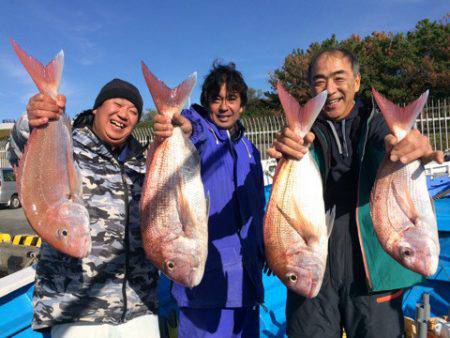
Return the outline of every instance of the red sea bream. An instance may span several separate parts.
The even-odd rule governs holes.
[[[371,195],[370,208],[375,231],[384,250],[406,268],[426,276],[432,276],[437,270],[440,249],[438,237],[436,218],[433,206],[427,188],[424,168],[420,161],[416,160],[406,165],[399,162],[391,162],[387,154],[380,165]],[[398,141],[402,140],[412,128],[418,114],[422,111],[427,99],[428,91],[415,101],[404,107],[400,107],[387,100],[374,89],[372,89],[375,99],[391,131],[396,137]]]
[[[24,212],[31,226],[42,239],[57,250],[68,255],[79,258],[86,257],[91,251],[91,239],[89,231],[89,215],[81,199],[81,183],[78,172],[74,164],[73,155],[71,124],[69,117],[64,113],[57,121],[50,121],[46,126],[33,129],[28,140],[26,147],[15,170],[17,178],[17,188]],[[63,53],[61,52],[46,66],[26,54],[15,42],[11,41],[14,49],[20,60],[31,76],[41,93],[56,99],[63,68]]]
[[[200,160],[196,149],[187,136],[183,133],[179,127],[175,127],[172,136],[159,143],[155,142],[150,145],[147,156],[147,171],[141,198],[141,228],[144,248],[148,258],[154,263],[156,267],[173,280],[188,287],[193,287],[199,284],[203,277],[207,254],[208,230],[208,208],[200,173]],[[175,113],[179,113],[187,100],[196,82],[196,74],[192,75],[175,89],[170,89],[150,72],[143,62],[142,67],[145,79],[159,113],[171,118]]]
[[[328,238],[332,228],[332,216],[327,220],[324,205],[321,174],[311,155],[308,151],[301,160],[283,158],[278,164],[264,223],[264,239],[266,256],[270,268],[289,289],[309,298],[315,297],[318,293],[322,284],[328,252]],[[277,88],[279,97],[283,107],[289,127],[301,137],[306,135],[320,112],[327,98],[327,91],[322,92],[312,99],[303,107],[278,83]]]

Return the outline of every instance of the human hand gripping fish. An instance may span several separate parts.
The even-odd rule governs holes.
[[[83,258],[90,254],[91,246],[91,239],[89,231],[89,216],[81,198],[81,183],[78,172],[73,161],[73,152],[71,126],[70,119],[64,112],[59,119],[51,121],[40,121],[38,125],[44,125],[38,128],[33,128],[24,151],[20,159],[19,164],[15,169],[18,191],[24,212],[31,226],[42,239],[58,251],[76,258]],[[56,101],[62,73],[64,58],[62,51],[46,66],[25,53],[15,42],[10,40],[15,52],[37,86],[41,94],[46,95]]]
[[[328,238],[332,229],[334,218],[333,212],[326,216],[322,190],[322,180],[319,170],[310,153],[306,152],[301,154],[301,159],[291,158],[282,158],[278,164],[264,222],[264,241],[266,255],[269,267],[289,289],[309,298],[315,297],[318,293],[322,284],[328,251]],[[327,98],[327,92],[324,91],[306,103],[303,108],[278,82],[277,86],[278,94],[284,110],[289,128],[302,139],[308,134],[311,127],[321,110]]]
[[[144,247],[147,257],[159,269],[171,279],[190,288],[198,285],[203,277],[207,254],[208,230],[208,220],[209,212],[200,173],[200,161],[198,153],[186,134],[180,127],[175,127],[168,138],[154,142],[150,145],[147,156],[147,170],[140,203],[141,217],[141,229]],[[159,114],[163,115],[171,122],[175,114],[179,114],[194,86],[196,81],[195,73],[174,89],[169,88],[149,71],[146,65],[142,61],[142,68],[145,79]]]
[[[420,160],[406,161],[402,155],[399,160],[393,161],[399,156],[387,153],[378,170],[374,186],[371,193],[370,208],[375,231],[384,250],[406,268],[426,276],[432,276],[437,271],[440,249],[436,219],[433,206],[427,188],[424,168]],[[374,89],[372,89],[374,97],[386,121],[398,144],[411,135],[411,130],[418,114],[422,111],[428,96],[428,91],[423,94],[416,100],[405,107],[399,107],[386,99]],[[441,157],[438,152],[418,150],[427,158],[429,153],[437,158]]]

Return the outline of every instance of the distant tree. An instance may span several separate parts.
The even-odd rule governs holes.
[[[260,116],[264,115],[273,114],[274,107],[268,101],[263,91],[259,89],[249,88],[247,92],[247,98],[248,96],[247,104],[245,108],[245,113],[244,111],[245,116]]]
[[[153,124],[153,118],[157,113],[157,111],[156,110],[147,108],[143,111],[142,116],[139,123],[137,124],[136,128],[151,128]]]
[[[418,22],[414,30],[406,33],[397,33],[375,32],[364,38],[357,35],[353,35],[339,42],[334,35],[320,43],[316,42],[312,43],[306,51],[302,49],[296,49],[286,57],[283,66],[272,73],[269,81],[273,89],[266,94],[267,104],[275,106],[279,105],[275,90],[276,81],[281,81],[288,91],[302,103],[311,97],[307,76],[307,69],[313,55],[322,48],[335,47],[342,47],[352,52],[358,56],[361,65],[362,85],[359,96],[366,100],[371,98],[370,87],[374,87],[392,100],[399,102],[407,102],[417,97],[428,88],[433,98],[447,98],[450,94],[450,30],[448,15],[438,22],[431,22],[427,19]]]

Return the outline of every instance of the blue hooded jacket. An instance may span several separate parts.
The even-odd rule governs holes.
[[[242,124],[238,120],[238,132],[231,137],[228,131],[217,127],[210,119],[206,109],[198,105],[194,105],[189,109],[183,110],[182,115],[191,121],[193,128],[191,140],[199,152],[201,164],[201,174],[206,196],[210,197],[210,210],[208,226],[208,255],[203,279],[198,286],[190,289],[174,283],[172,293],[180,307],[207,308],[216,308],[252,306],[263,302],[262,270],[264,259],[263,237],[264,195],[263,176],[259,151],[245,136]]]

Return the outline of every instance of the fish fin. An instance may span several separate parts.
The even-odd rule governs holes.
[[[394,197],[398,204],[399,204],[400,208],[408,219],[412,222],[411,223],[415,225],[419,216],[419,214],[415,206],[409,191],[410,190],[406,189],[404,190],[404,194],[399,190],[396,184],[392,184],[392,186]]]
[[[435,216],[435,218],[437,217],[436,212],[434,200],[434,198],[433,198],[430,196],[429,195],[430,201],[430,202],[434,216]]]
[[[148,68],[142,60],[141,62],[142,70],[146,82],[158,112],[164,115],[168,115],[171,119],[174,113],[179,113],[183,107],[186,101],[189,97],[196,83],[197,73],[195,72],[174,89],[171,89],[155,76]]]
[[[334,226],[334,222],[336,214],[336,206],[332,206],[334,207],[330,209],[326,212],[325,218],[326,218],[327,236],[329,238],[331,236],[332,230]]]
[[[294,205],[294,211],[295,215],[294,218],[290,216],[277,204],[277,208],[286,220],[291,227],[304,239],[306,243],[310,243],[311,241],[318,240],[318,236],[316,227],[310,222],[306,220],[298,208]]]
[[[176,187],[177,199],[178,202],[177,207],[183,231],[188,237],[190,237],[188,233],[186,233],[187,228],[188,229],[192,227],[188,226],[194,223],[194,221],[192,217],[191,207],[188,200],[184,197],[181,186],[183,185],[178,183]],[[179,180],[183,179],[180,174],[179,176]]]
[[[56,99],[62,75],[64,63],[64,54],[62,50],[56,55],[54,59],[45,66],[21,49],[19,45],[12,39],[10,41],[16,54],[25,68],[28,72],[41,93]]]
[[[22,195],[21,188],[21,183],[23,172],[23,168],[25,164],[26,157],[29,149],[29,145],[36,136],[36,129],[32,130],[26,144],[25,144],[21,155],[17,164],[17,165],[13,166],[13,168],[16,180],[16,185],[19,197],[20,199]]]
[[[289,127],[301,136],[304,136],[309,130],[322,109],[327,97],[327,91],[324,91],[308,101],[302,108],[297,100],[289,94],[279,81],[276,85],[278,93],[286,118]]]
[[[69,135],[72,135],[72,122],[69,116],[65,113],[63,113],[60,118],[61,121],[63,125],[68,131]]]
[[[79,200],[82,193],[82,189],[81,182],[80,178],[81,176],[77,168],[74,163],[73,155],[72,150],[73,150],[72,133],[72,126],[71,121],[68,115],[64,113],[59,120],[62,124],[62,130],[66,139],[67,145],[65,148],[66,150],[67,168],[67,172],[69,183],[69,199],[74,201]]]
[[[281,170],[281,169],[286,161],[286,160],[284,157],[279,160],[275,169],[275,171],[274,175],[272,179],[273,185],[276,182],[278,177]],[[272,188],[271,193],[272,195],[273,190]]]
[[[210,208],[210,192],[208,191],[205,197],[206,197],[206,215],[207,219],[209,218]]]
[[[158,145],[156,141],[154,141],[148,146],[146,154],[146,168],[150,168],[151,163],[153,158],[158,147]]]
[[[405,107],[401,107],[388,100],[372,87],[373,95],[389,128],[398,138],[399,134],[402,136],[406,135],[412,128],[418,115],[421,113],[427,100],[429,94],[428,90],[422,94],[419,98],[409,104]]]

